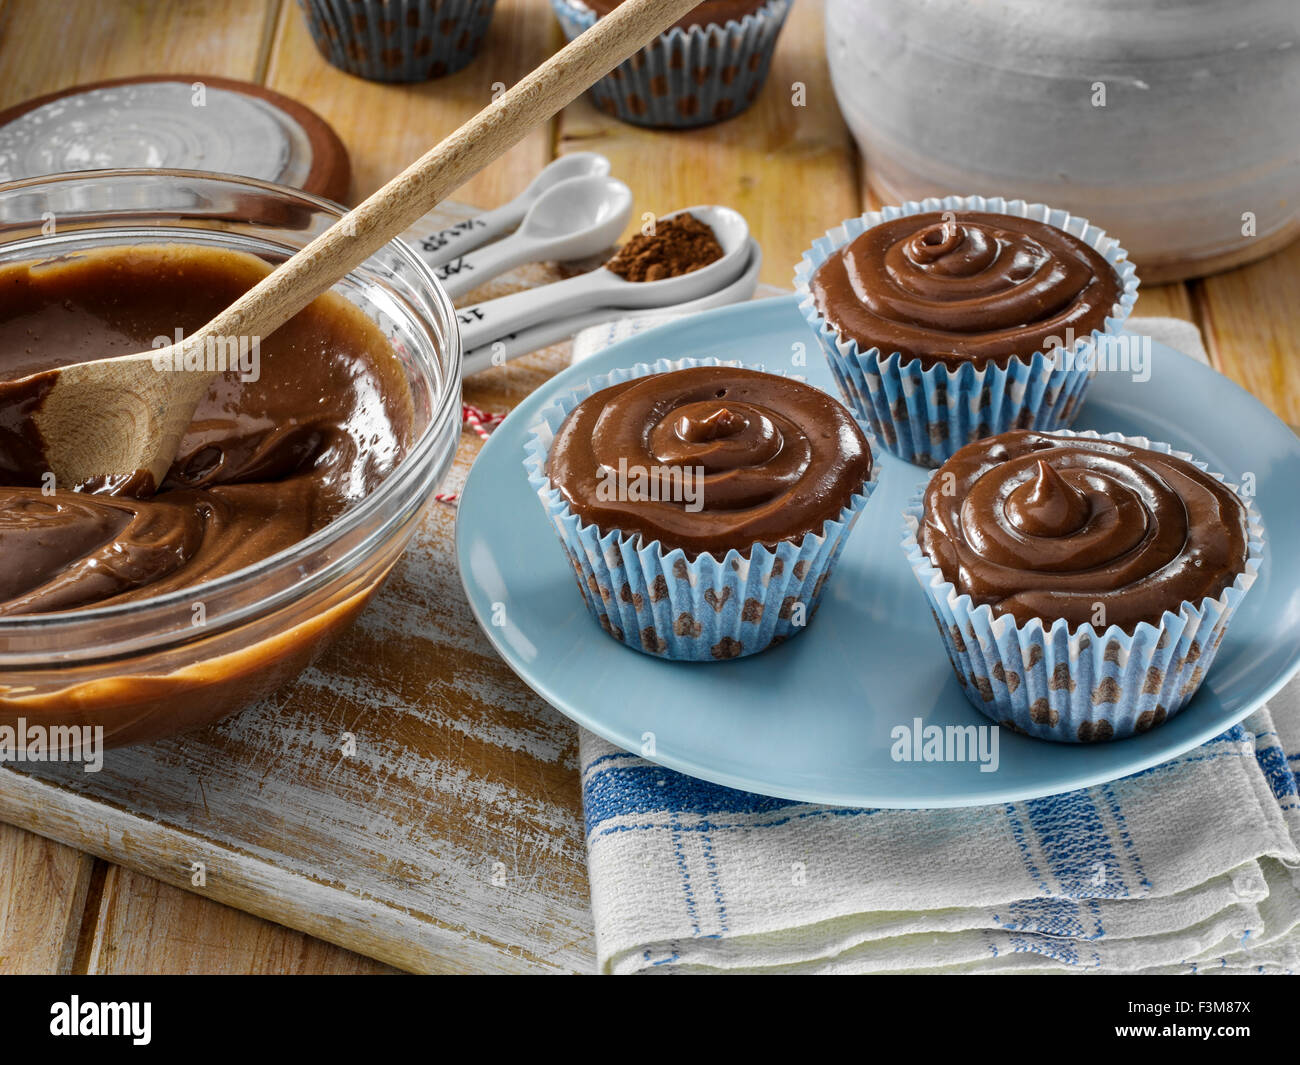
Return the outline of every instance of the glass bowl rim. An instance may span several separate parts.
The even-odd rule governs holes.
[[[194,600],[198,591],[207,600],[261,578],[281,567],[293,565],[315,550],[358,530],[377,511],[382,510],[414,476],[430,465],[431,454],[444,433],[449,412],[460,403],[463,354],[456,310],[434,272],[400,236],[379,248],[370,258],[389,248],[426,284],[432,300],[447,324],[447,363],[441,384],[434,397],[429,422],[397,467],[370,493],[311,535],[256,563],[208,581],[131,602],[73,610],[0,617],[0,634],[72,627],[166,611]],[[331,216],[331,225],[349,210],[336,202],[296,188],[241,175],[209,171],[169,168],[110,168],[41,175],[0,183],[0,195],[28,187],[110,178],[184,178],[244,186],[299,202]],[[268,598],[214,617],[203,633],[208,636],[235,624],[272,611],[327,583],[330,578],[355,567],[358,547],[352,548]],[[159,632],[159,642],[185,641],[179,633]],[[8,656],[0,651],[0,665]],[[112,224],[101,231],[111,234]]]

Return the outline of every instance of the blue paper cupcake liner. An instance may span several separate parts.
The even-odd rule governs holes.
[[[1079,410],[1094,371],[1091,364],[1099,337],[1119,334],[1137,299],[1138,277],[1118,243],[1084,219],[1045,205],[976,196],[947,196],[893,206],[849,220],[816,241],[795,269],[795,287],[801,296],[800,309],[817,335],[835,378],[847,401],[884,448],[896,457],[920,466],[937,467],[971,441],[1014,429],[1054,430],[1070,426]],[[871,227],[898,217],[945,210],[1002,213],[1035,220],[1066,230],[1094,248],[1115,268],[1122,286],[1121,295],[1102,329],[1077,339],[1071,358],[1058,349],[1012,358],[1004,369],[990,363],[980,370],[967,363],[953,370],[942,364],[923,370],[920,361],[872,348],[862,352],[855,341],[844,341],[818,312],[810,290],[812,276],[831,255]]]
[[[334,67],[370,80],[385,82],[418,82],[458,72],[474,58],[492,19],[495,0],[298,0],[317,48]]]
[[[990,605],[975,606],[968,594],[959,595],[919,547],[918,534],[924,511],[922,487],[905,508],[903,550],[928,600],[957,679],[971,704],[1002,726],[1043,739],[1066,742],[1091,742],[1123,738],[1145,732],[1177,714],[1194,695],[1213,663],[1230,619],[1257,577],[1265,546],[1259,513],[1247,499],[1249,540],[1246,568],[1219,597],[1181,603],[1177,611],[1165,611],[1159,626],[1141,621],[1130,635],[1114,624],[1101,633],[1088,624],[1070,631],[1064,618],[1046,627],[1038,618],[1020,627],[1010,615],[995,615]],[[1058,431],[1058,435],[1119,441],[1182,458],[1209,472],[1207,466],[1165,444],[1119,434]]]
[[[754,102],[766,79],[778,36],[793,0],[771,0],[757,11],[723,24],[670,29],[595,84],[590,91],[597,107],[627,123],[648,127],[685,129],[711,124],[738,115]],[[552,6],[568,40],[572,40],[594,24],[596,17],[592,10],[566,0],[552,0]]]
[[[640,652],[678,661],[718,661],[755,654],[798,633],[809,623],[819,604],[826,580],[878,479],[877,469],[836,518],[825,523],[821,533],[808,533],[798,542],[782,542],[774,550],[757,543],[746,553],[731,549],[720,559],[703,552],[692,562],[681,548],[665,552],[659,541],[645,542],[641,536],[612,531],[603,535],[597,526],[582,523],[546,475],[546,463],[554,436],[567,414],[591,393],[626,380],[694,366],[741,364],[689,358],[644,364],[592,378],[581,387],[558,398],[540,413],[525,451],[524,467],[571,562],[582,597],[593,617],[609,635]]]

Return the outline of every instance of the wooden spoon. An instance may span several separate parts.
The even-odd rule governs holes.
[[[58,487],[148,493],[162,483],[197,406],[216,374],[205,370],[164,371],[158,366],[184,366],[186,353],[204,352],[206,345],[268,335],[434,207],[438,202],[698,4],[698,0],[626,0],[284,263],[196,333],[169,348],[63,366],[10,383],[4,391],[27,398],[30,423],[24,435],[39,447]]]

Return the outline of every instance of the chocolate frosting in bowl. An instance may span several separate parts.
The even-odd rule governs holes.
[[[1065,342],[1069,330],[1078,339],[1103,329],[1121,294],[1120,278],[1100,253],[1070,233],[1037,220],[992,212],[934,212],[899,217],[876,225],[833,253],[814,274],[810,287],[818,312],[843,340],[854,340],[862,351],[877,347],[884,356],[899,351],[905,360],[919,359],[924,369],[941,363],[953,370],[968,362],[978,369],[991,362],[1003,368],[1014,356],[1023,358]]]
[[[0,558],[0,618],[147,599],[248,567],[310,536],[372,490],[396,467],[411,442],[413,411],[409,385],[385,336],[364,313],[336,293],[327,293],[259,344],[256,380],[236,369],[218,376],[202,400],[163,484],[148,499],[71,490],[46,484],[38,449],[13,429],[42,397],[43,370],[70,362],[151,349],[155,338],[193,332],[269,272],[268,264],[251,255],[214,248],[164,245],[88,252],[50,263],[17,263],[0,268]],[[27,386],[18,379],[37,374]]]
[[[1177,611],[1181,603],[1219,596],[1245,569],[1248,550],[1247,508],[1231,488],[1184,459],[1124,442],[1016,430],[963,447],[934,474],[924,494],[925,512],[918,535],[920,547],[956,590],[1022,624],[1039,617],[1047,628],[1059,617],[1071,627],[1099,622],[1098,606],[1104,611],[1101,628],[1116,624],[1129,633],[1143,620],[1157,626],[1165,610]]]
[[[827,393],[792,379],[742,368],[700,366],[628,380],[593,393],[570,412],[553,440],[546,472],[579,518],[606,533],[614,530],[660,542],[666,552],[681,547],[690,558],[707,551],[719,558],[732,548],[746,554],[754,544],[798,540],[836,517],[869,478],[873,464],[867,440],[847,410]]]

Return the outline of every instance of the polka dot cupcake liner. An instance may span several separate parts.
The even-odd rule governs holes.
[[[918,534],[924,510],[922,487],[905,508],[903,550],[928,600],[959,684],[973,706],[1000,725],[1034,737],[1063,742],[1093,742],[1124,738],[1148,731],[1177,714],[1195,694],[1211,667],[1232,616],[1255,581],[1263,557],[1264,539],[1258,511],[1248,501],[1248,551],[1245,569],[1218,597],[1182,603],[1176,611],[1165,611],[1159,625],[1140,622],[1131,635],[1113,624],[1102,633],[1085,624],[1071,631],[1063,618],[1047,626],[1037,618],[1020,627],[1010,615],[996,616],[989,605],[974,606],[969,595],[959,595],[919,547]],[[1186,459],[1209,473],[1207,466],[1165,444],[1117,434],[1059,431],[1059,435],[1119,441]]]
[[[1120,333],[1137,299],[1138,277],[1119,244],[1085,219],[1043,205],[976,196],[949,196],[892,206],[849,220],[816,241],[795,269],[795,286],[801,296],[800,309],[814,330],[842,394],[884,448],[897,457],[920,466],[937,467],[968,442],[1014,429],[1053,431],[1073,424],[1093,375],[1092,360],[1099,338]],[[862,352],[855,341],[844,341],[818,312],[810,290],[812,276],[831,255],[873,226],[899,217],[946,210],[1000,213],[1035,220],[1066,230],[1098,251],[1115,268],[1121,283],[1121,295],[1102,329],[1076,341],[1072,358],[1038,352],[1011,359],[1004,369],[991,364],[980,370],[966,363],[953,370],[942,364],[923,370],[919,358],[903,362],[903,356],[874,347]]]
[[[706,553],[691,561],[681,549],[665,551],[660,543],[614,530],[602,536],[598,526],[583,524],[545,474],[546,464],[554,436],[568,413],[590,394],[621,381],[693,366],[722,365],[718,359],[685,359],[640,365],[596,377],[541,411],[525,450],[524,468],[565,550],[589,613],[608,635],[641,652],[670,660],[711,662],[746,656],[765,650],[801,632],[813,618],[834,565],[878,478],[877,469],[834,520],[827,521],[820,533],[809,533],[797,542],[782,542],[774,550],[758,543],[744,553],[731,549],[720,559]]]
[[[660,128],[685,129],[716,123],[741,113],[755,101],[766,79],[775,45],[793,0],[771,0],[752,14],[717,25],[672,28],[596,83],[590,91],[597,108],[630,124]],[[552,0],[552,6],[569,41],[592,26],[597,18],[592,10],[566,0]]]
[[[463,69],[475,57],[492,19],[495,0],[299,0],[317,49],[333,65],[349,73],[378,82],[419,82],[444,76]]]

